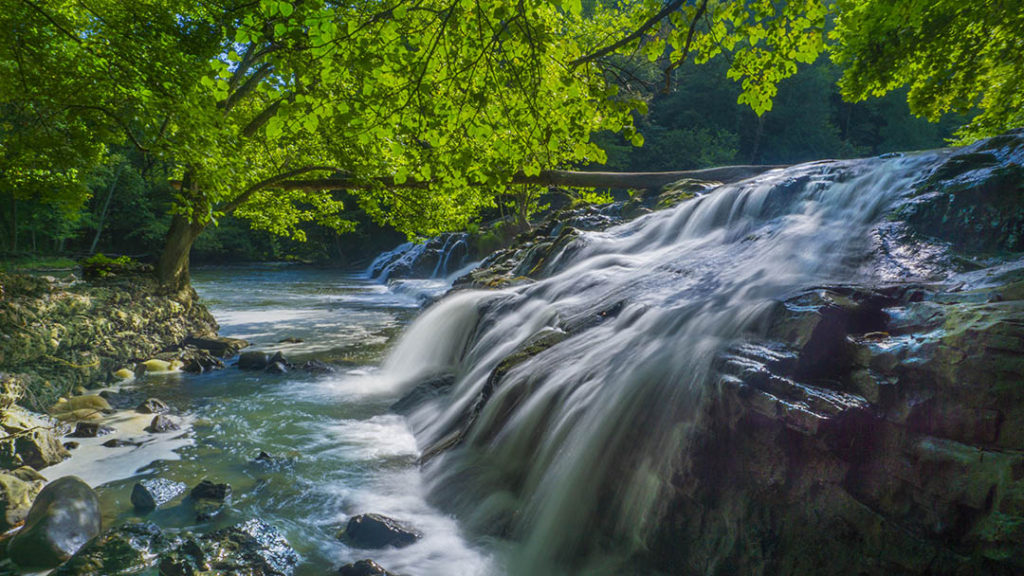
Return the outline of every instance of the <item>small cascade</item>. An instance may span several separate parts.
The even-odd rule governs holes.
[[[467,264],[469,254],[468,235],[464,233],[445,233],[421,243],[408,242],[381,254],[370,265],[364,274],[369,278],[384,282],[390,279],[425,278],[444,278]]]
[[[504,291],[461,291],[436,304],[414,323],[391,354],[382,371],[406,388],[442,372],[454,379],[449,392],[425,403],[408,418],[422,449],[435,500],[456,513],[470,530],[519,541],[510,563],[511,574],[618,573],[622,561],[642,549],[661,518],[674,472],[687,466],[688,446],[708,398],[714,396],[721,377],[717,362],[730,346],[764,332],[769,313],[779,302],[809,287],[872,281],[871,260],[877,238],[871,232],[945,153],[941,152],[879,159],[806,164],[723,187],[696,199],[601,232],[584,232],[547,265],[545,279]],[[435,275],[451,267],[447,256],[433,265]],[[452,253],[459,242],[447,239],[443,250]],[[375,265],[386,278],[394,264]]]

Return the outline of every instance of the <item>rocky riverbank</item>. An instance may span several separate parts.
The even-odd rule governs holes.
[[[137,372],[181,369],[187,366],[198,372],[221,363],[212,354],[232,355],[245,343],[216,338],[217,324],[191,288],[171,294],[160,290],[155,281],[141,274],[121,274],[85,282],[72,273],[62,277],[0,274],[0,433],[0,531],[8,530],[24,521],[47,481],[41,472],[69,457],[78,443],[73,437],[96,437],[111,431],[104,423],[106,415],[115,412],[105,397],[89,393],[90,389],[133,378]]]
[[[85,282],[71,274],[59,279],[51,276],[0,275],[0,368],[7,405],[15,403],[43,412],[60,397],[66,397],[99,384],[113,382],[115,372],[123,367],[134,371],[135,363],[180,352],[189,337],[215,337],[218,325],[191,288],[173,293],[162,292],[155,281],[145,275],[127,275]]]

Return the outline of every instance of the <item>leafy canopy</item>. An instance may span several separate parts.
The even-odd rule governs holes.
[[[947,112],[967,113],[976,107],[981,112],[957,133],[963,142],[990,136],[1024,124],[1024,4],[1018,0],[1003,1],[909,0],[838,0],[833,59],[846,70],[839,83],[845,97],[855,100],[881,95],[900,87],[910,86],[908,101],[913,112],[934,121]]]
[[[616,91],[594,69],[567,64],[630,23],[621,11],[605,11],[584,19],[579,1],[527,3],[498,0],[397,0],[342,3],[322,0],[228,0],[218,4],[175,0],[20,0],[5,14],[0,49],[5,67],[19,61],[35,75],[3,92],[3,101],[50,102],[55,110],[72,111],[100,134],[121,132],[144,153],[176,166],[183,185],[173,210],[201,226],[235,210],[260,228],[301,237],[300,223],[312,220],[343,230],[349,225],[338,217],[342,204],[322,190],[280,192],[274,186],[285,180],[341,174],[366,182],[359,200],[372,215],[405,231],[427,233],[463,225],[482,206],[492,203],[494,190],[517,172],[532,174],[560,164],[601,161],[604,153],[588,138],[594,130],[610,129],[634,136],[630,111],[637,103],[611,98]],[[402,184],[412,179],[433,182],[432,187],[389,191],[376,182]],[[19,46],[36,46],[31,53],[19,53]]]

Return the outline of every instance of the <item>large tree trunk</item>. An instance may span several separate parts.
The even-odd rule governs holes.
[[[174,213],[166,238],[164,248],[156,268],[157,277],[162,287],[168,290],[177,291],[185,288],[190,284],[189,258],[191,249],[195,241],[208,224],[195,221],[187,216],[179,213]],[[187,170],[181,186],[182,194],[194,201],[193,213],[202,213],[199,205],[203,203],[202,197],[199,193],[191,170]]]
[[[205,225],[193,223],[186,217],[179,214],[175,214],[166,238],[165,245],[156,269],[159,281],[164,288],[171,290],[180,290],[188,286],[190,281],[189,266],[189,256],[193,244],[205,227]]]

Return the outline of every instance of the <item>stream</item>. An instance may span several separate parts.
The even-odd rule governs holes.
[[[250,340],[250,350],[279,350],[297,366],[313,358],[340,367],[332,374],[312,375],[297,369],[282,375],[240,371],[232,367],[199,376],[181,373],[150,374],[125,387],[129,393],[162,399],[172,406],[184,432],[150,434],[142,430],[153,416],[124,413],[112,422],[117,432],[101,438],[82,439],[75,457],[46,471],[51,478],[74,473],[98,488],[107,527],[138,518],[130,503],[131,488],[141,478],[161,477],[196,485],[203,477],[232,485],[232,504],[212,522],[198,524],[189,505],[173,505],[144,516],[163,527],[205,532],[256,517],[278,528],[301,556],[297,576],[320,574],[361,558],[372,558],[395,572],[409,575],[498,573],[495,560],[486,549],[468,542],[453,519],[428,504],[417,463],[418,447],[402,416],[387,413],[389,405],[402,395],[379,376],[377,368],[390,341],[417,313],[424,299],[441,294],[449,284],[446,280],[391,281],[390,286],[358,276],[333,271],[270,265],[196,269],[192,283],[221,325],[220,335]],[[385,514],[413,525],[425,535],[417,544],[401,549],[362,551],[350,549],[335,536],[351,516],[370,512]],[[100,445],[113,437],[144,442],[140,447],[107,448]],[[270,462],[255,460],[261,450],[276,457]],[[287,338],[302,340],[296,343],[278,343]]]

